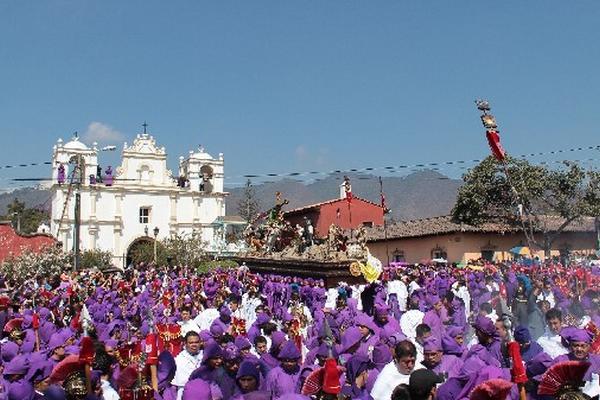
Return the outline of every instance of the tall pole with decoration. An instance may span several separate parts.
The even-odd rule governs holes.
[[[483,125],[486,130],[486,138],[493,156],[501,163],[509,185],[516,197],[518,214],[527,243],[530,250],[532,241],[525,226],[523,215],[527,211],[520,200],[520,197],[518,192],[512,183],[512,181],[506,160],[507,154],[500,142],[500,137],[497,123],[495,117],[490,113],[491,109],[489,102],[486,100],[478,99],[474,101],[477,107],[482,112],[480,117]]]
[[[383,223],[384,237],[386,253],[387,264],[388,268],[390,264],[389,250],[389,246],[387,233],[387,229],[386,214],[389,212],[386,208],[385,197],[383,189],[383,183],[381,175],[379,178],[380,194],[381,204],[383,215]]]
[[[344,176],[344,183],[343,183],[345,195],[347,203],[348,211],[349,215],[350,231],[350,237],[352,238],[353,234],[352,223],[352,212],[351,207],[353,195],[352,194],[352,190],[351,186],[350,179],[348,176]]]

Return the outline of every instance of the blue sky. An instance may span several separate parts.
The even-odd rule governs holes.
[[[229,183],[243,182],[242,174],[340,169],[480,158],[489,153],[473,101],[477,97],[489,98],[500,126],[502,141],[510,154],[599,144],[597,103],[600,90],[600,2],[596,1],[327,1],[120,1],[0,1],[0,109],[0,165],[50,160],[52,146],[58,137],[68,139],[75,130],[85,138],[102,138],[105,145],[132,140],[145,119],[159,143],[167,148],[170,165],[175,168],[178,157],[201,144],[213,155],[224,152]],[[13,177],[48,175],[48,167],[34,167],[18,170],[0,170],[0,187]],[[600,158],[597,150],[577,157]],[[457,177],[462,170],[441,171]],[[118,153],[104,159],[113,165]]]

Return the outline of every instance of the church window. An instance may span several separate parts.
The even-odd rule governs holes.
[[[140,207],[139,212],[139,222],[143,224],[148,223],[149,223],[150,213],[150,207]]]
[[[405,253],[403,250],[399,250],[397,249],[392,253],[393,257],[393,261],[396,262],[404,262],[405,260]]]
[[[431,250],[431,258],[434,259],[447,259],[447,253],[445,249],[439,246],[437,246]]]

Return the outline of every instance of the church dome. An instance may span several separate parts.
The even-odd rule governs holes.
[[[199,160],[211,160],[214,158],[208,153],[207,153],[203,147],[200,147],[197,152],[194,152],[190,151],[190,155],[189,157],[190,159]]]
[[[78,137],[76,136],[72,138],[72,140],[64,144],[63,148],[69,150],[89,150],[89,149],[84,143],[80,142]]]

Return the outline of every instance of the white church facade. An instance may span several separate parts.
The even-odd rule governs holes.
[[[225,214],[224,169],[224,158],[222,152],[216,159],[202,149],[190,152],[187,158],[180,157],[178,176],[174,176],[167,166],[167,155],[164,147],[158,147],[154,138],[145,132],[137,135],[132,145],[124,144],[121,165],[115,169],[107,167],[98,175],[98,155],[100,151],[95,143],[89,148],[76,137],[64,144],[60,138],[53,148],[52,166],[53,170],[51,232],[61,242],[65,251],[74,249],[75,193],[80,193],[80,250],[95,249],[112,252],[113,263],[118,266],[125,266],[128,252],[137,243],[143,241],[160,240],[176,234],[185,235],[196,231],[207,244],[207,250],[216,248]],[[74,172],[76,165],[82,166],[81,173]]]

